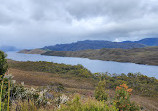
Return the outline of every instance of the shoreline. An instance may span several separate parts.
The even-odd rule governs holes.
[[[157,64],[143,63],[137,62],[132,61],[134,62],[131,61],[117,60],[103,59],[101,58],[89,57],[75,56],[66,56],[59,54],[60,55],[56,54],[52,55],[46,53],[48,52],[42,53],[37,53],[30,51],[32,52],[18,52],[16,53],[29,54],[38,54],[47,56],[51,56],[64,57],[73,57],[82,58],[86,58],[91,60],[95,60],[108,61],[114,62],[125,63],[132,63],[142,65],[156,66],[158,66],[158,62]],[[50,52],[71,52],[69,51],[47,51]]]

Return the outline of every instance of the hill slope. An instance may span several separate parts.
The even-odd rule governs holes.
[[[33,49],[31,50],[26,49],[19,51],[19,53],[32,54],[41,54],[47,52],[47,51],[40,49]]]
[[[58,56],[75,57],[81,57],[85,58],[96,59],[110,61],[127,62],[131,62],[139,64],[145,64],[154,65],[158,65],[158,47],[144,47],[146,48],[129,49],[105,49],[90,50],[74,51],[49,51],[45,53],[41,54],[43,55]]]
[[[96,40],[87,40],[83,41],[79,41],[74,43],[66,44],[59,44],[52,46],[46,46],[41,49],[47,50],[62,51],[76,51],[80,50],[95,49],[110,48],[119,48],[126,49],[139,48],[146,47],[146,45],[135,43],[128,43],[112,42],[108,41]]]

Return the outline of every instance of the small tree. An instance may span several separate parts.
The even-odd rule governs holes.
[[[106,82],[104,79],[103,81],[99,81],[98,85],[95,90],[95,98],[99,101],[103,101],[103,100],[107,101],[108,97],[108,95],[105,91]]]
[[[2,110],[3,111],[5,110],[6,111],[6,110],[9,111],[9,101],[10,97],[9,99],[10,93],[10,82],[8,82],[8,79],[3,79],[4,75],[7,70],[8,66],[7,64],[7,60],[5,59],[6,55],[5,56],[4,52],[0,51],[0,111]]]
[[[5,58],[6,58],[6,54],[3,53],[5,52],[0,51],[0,82],[1,82],[4,76],[4,75],[8,68],[7,61]]]
[[[132,90],[131,88],[130,90],[126,84],[122,84],[122,85],[116,87],[116,89],[114,101],[116,103],[116,107],[121,111],[139,111],[140,110],[139,106],[135,104],[135,103],[130,101],[130,97]]]

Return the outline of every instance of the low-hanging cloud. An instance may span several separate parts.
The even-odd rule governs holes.
[[[23,48],[31,48],[42,47],[46,45],[53,45],[59,43],[66,43],[73,42],[79,40],[84,40],[88,39],[97,40],[110,40],[114,41],[131,40],[137,40],[148,37],[158,37],[158,7],[158,1],[156,0],[102,0],[0,0],[0,45],[12,45]]]

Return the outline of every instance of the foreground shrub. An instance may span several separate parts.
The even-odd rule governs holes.
[[[10,103],[10,81],[4,81],[4,78],[1,82],[0,91],[0,111],[9,111]]]
[[[22,101],[27,101],[25,100],[33,101],[36,106],[38,107],[42,106],[46,106],[48,101],[46,97],[45,96],[45,95],[47,91],[48,90],[40,90],[42,91],[32,88],[28,88],[24,87],[24,85],[17,84],[13,84],[12,87],[11,91],[11,95],[10,95],[12,100],[15,101],[17,100]]]
[[[116,103],[116,107],[119,108],[120,111],[139,111],[140,109],[135,103],[130,101],[130,97],[132,90],[131,88],[130,90],[126,84],[122,84],[122,85],[116,87],[116,89],[114,101]]]
[[[99,81],[98,85],[95,90],[95,98],[99,101],[103,101],[103,100],[107,101],[108,97],[108,93],[106,93],[105,89],[106,85],[106,81],[104,79],[103,81]]]
[[[4,58],[6,58],[6,54],[5,56],[4,52],[0,51],[0,82],[1,82],[4,76],[4,75],[8,68],[7,60]]]
[[[69,101],[69,97],[63,94],[62,95],[58,97],[55,99],[55,104],[56,102],[57,106],[60,106],[60,104],[64,104],[67,103],[68,99]]]
[[[31,101],[27,102],[29,101],[25,101],[21,102],[23,101],[18,101],[18,103],[12,105],[12,110],[10,111],[38,111],[38,110],[35,104],[33,104],[35,103]]]
[[[0,111],[9,111],[10,101],[10,81],[9,79],[11,78],[4,77],[5,75],[6,70],[7,72],[8,67],[6,57],[7,56],[3,53],[5,52],[0,51]]]
[[[101,101],[97,101],[93,99],[84,100],[80,100],[82,99],[78,96],[75,96],[73,100],[68,102],[67,104],[61,105],[59,109],[56,111],[118,111],[118,109],[113,105],[108,106],[105,102]]]

